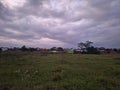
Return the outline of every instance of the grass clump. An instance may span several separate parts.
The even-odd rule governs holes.
[[[51,75],[52,81],[57,81],[61,80],[63,76],[63,72],[62,67],[63,66],[59,65],[54,69],[56,70],[53,70]]]

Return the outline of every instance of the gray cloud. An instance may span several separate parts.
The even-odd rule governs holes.
[[[85,0],[21,0],[24,1],[21,6],[19,6],[19,2],[13,0],[11,3],[9,1],[5,0],[1,2],[0,3],[0,46],[14,46],[14,45],[18,46],[25,45],[39,47],[50,47],[54,46],[71,47],[77,47],[77,43],[83,41],[89,40],[93,41],[96,46],[115,47],[120,48],[120,42],[119,38],[120,32],[120,11],[119,13],[120,7],[120,1],[118,0],[91,0],[93,1]]]
[[[10,10],[9,12],[9,9],[6,7],[0,2],[0,22],[1,20],[10,21],[12,17],[11,18],[12,14]]]

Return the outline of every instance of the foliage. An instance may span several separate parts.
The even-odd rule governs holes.
[[[21,47],[22,52],[23,51],[27,51],[28,50],[26,46],[25,45]]]
[[[100,54],[100,51],[99,53],[98,49],[91,45],[92,44],[94,43],[90,41],[86,41],[85,43],[82,42],[78,43],[78,47],[81,49],[81,53],[86,54]]]
[[[86,41],[85,43],[83,42],[78,43],[78,48],[79,46],[82,50],[82,48],[88,48],[92,46],[90,45],[94,43],[90,41]]]

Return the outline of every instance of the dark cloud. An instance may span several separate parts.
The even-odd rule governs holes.
[[[77,47],[78,42],[90,40],[94,42],[96,46],[115,47],[120,48],[120,42],[119,38],[120,32],[120,11],[119,13],[120,7],[120,1],[118,0],[91,0],[93,1],[87,0],[18,0],[19,1],[12,0],[13,1],[2,0],[0,3],[0,38],[1,46],[5,45],[10,46],[15,46],[13,45],[19,46],[24,45],[42,47],[62,46],[65,47]],[[19,2],[20,1],[21,1],[21,6]]]
[[[11,18],[12,14],[11,11],[0,2],[0,22],[2,20],[6,21],[10,21],[12,17]]]

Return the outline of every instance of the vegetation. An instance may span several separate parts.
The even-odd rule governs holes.
[[[91,54],[100,54],[100,50],[98,50],[98,48],[93,47],[95,46],[90,45],[94,43],[90,41],[86,41],[85,43],[83,42],[78,43],[78,47],[81,49],[81,53],[86,54],[84,53]]]
[[[46,56],[41,56],[39,52],[29,52],[14,51],[10,52],[1,52],[0,55],[0,90],[119,90],[120,88],[120,55],[96,55],[88,54],[90,55],[84,54],[49,54]]]

